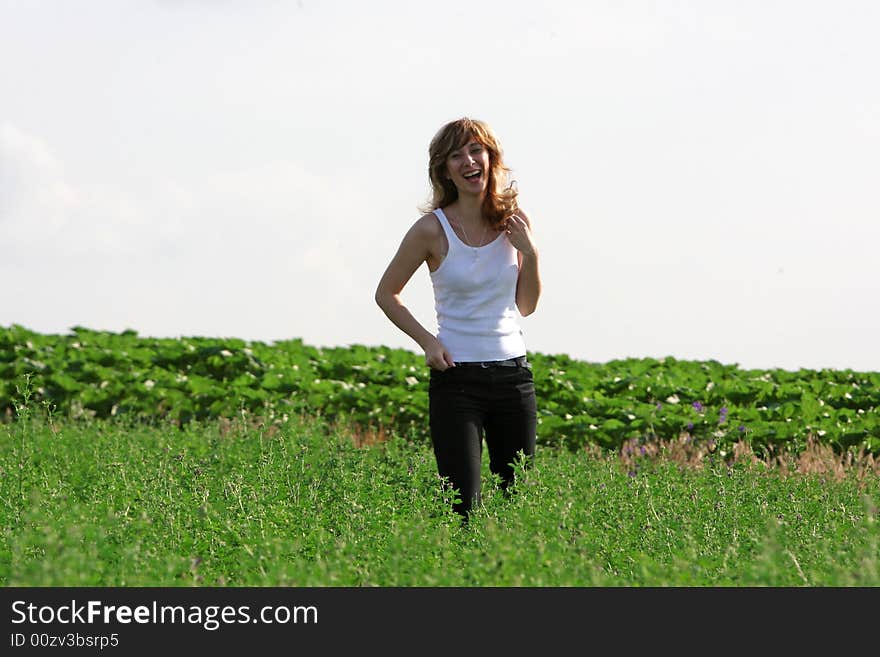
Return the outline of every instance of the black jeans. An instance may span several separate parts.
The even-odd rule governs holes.
[[[461,500],[453,504],[454,511],[466,516],[472,507],[480,503],[482,439],[486,441],[490,471],[500,477],[502,489],[506,491],[514,479],[514,464],[522,453],[530,460],[535,454],[537,420],[535,386],[530,365],[511,367],[500,366],[482,367],[457,366],[443,371],[431,370],[429,388],[429,414],[431,438],[439,473],[460,495]]]

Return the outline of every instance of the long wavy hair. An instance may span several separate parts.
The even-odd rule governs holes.
[[[472,137],[487,149],[489,156],[486,193],[481,207],[483,218],[495,229],[504,228],[507,219],[518,210],[516,182],[509,179],[511,171],[504,163],[502,149],[498,140],[490,126],[482,121],[465,117],[450,122],[443,126],[432,139],[429,146],[429,177],[432,188],[432,199],[420,209],[426,213],[448,205],[458,199],[458,191],[453,182],[448,176],[446,161],[452,151],[462,148]]]

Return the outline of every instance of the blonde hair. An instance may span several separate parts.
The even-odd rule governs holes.
[[[503,163],[503,153],[499,142],[490,126],[482,121],[465,117],[447,123],[436,134],[429,144],[429,178],[432,188],[432,199],[421,210],[427,213],[448,205],[458,199],[458,191],[448,174],[446,160],[453,151],[462,147],[472,138],[482,144],[488,151],[489,159],[486,194],[482,204],[482,215],[493,228],[502,228],[510,216],[518,210],[516,182],[509,180],[510,169]]]

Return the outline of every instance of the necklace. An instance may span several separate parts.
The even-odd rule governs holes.
[[[481,237],[480,242],[475,245],[471,243],[462,223],[461,222],[457,222],[464,236],[466,244],[471,247],[475,259],[479,258],[479,253],[478,249],[482,244],[485,239],[487,230],[487,225],[484,221],[484,230]]]

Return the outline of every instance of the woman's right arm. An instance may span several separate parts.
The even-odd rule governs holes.
[[[375,294],[376,302],[390,320],[400,329],[414,340],[424,351],[427,366],[441,371],[454,366],[451,356],[439,340],[420,324],[401,300],[401,292],[417,269],[430,257],[432,240],[433,239],[431,217],[427,216],[416,221],[406,234],[379,282]]]

